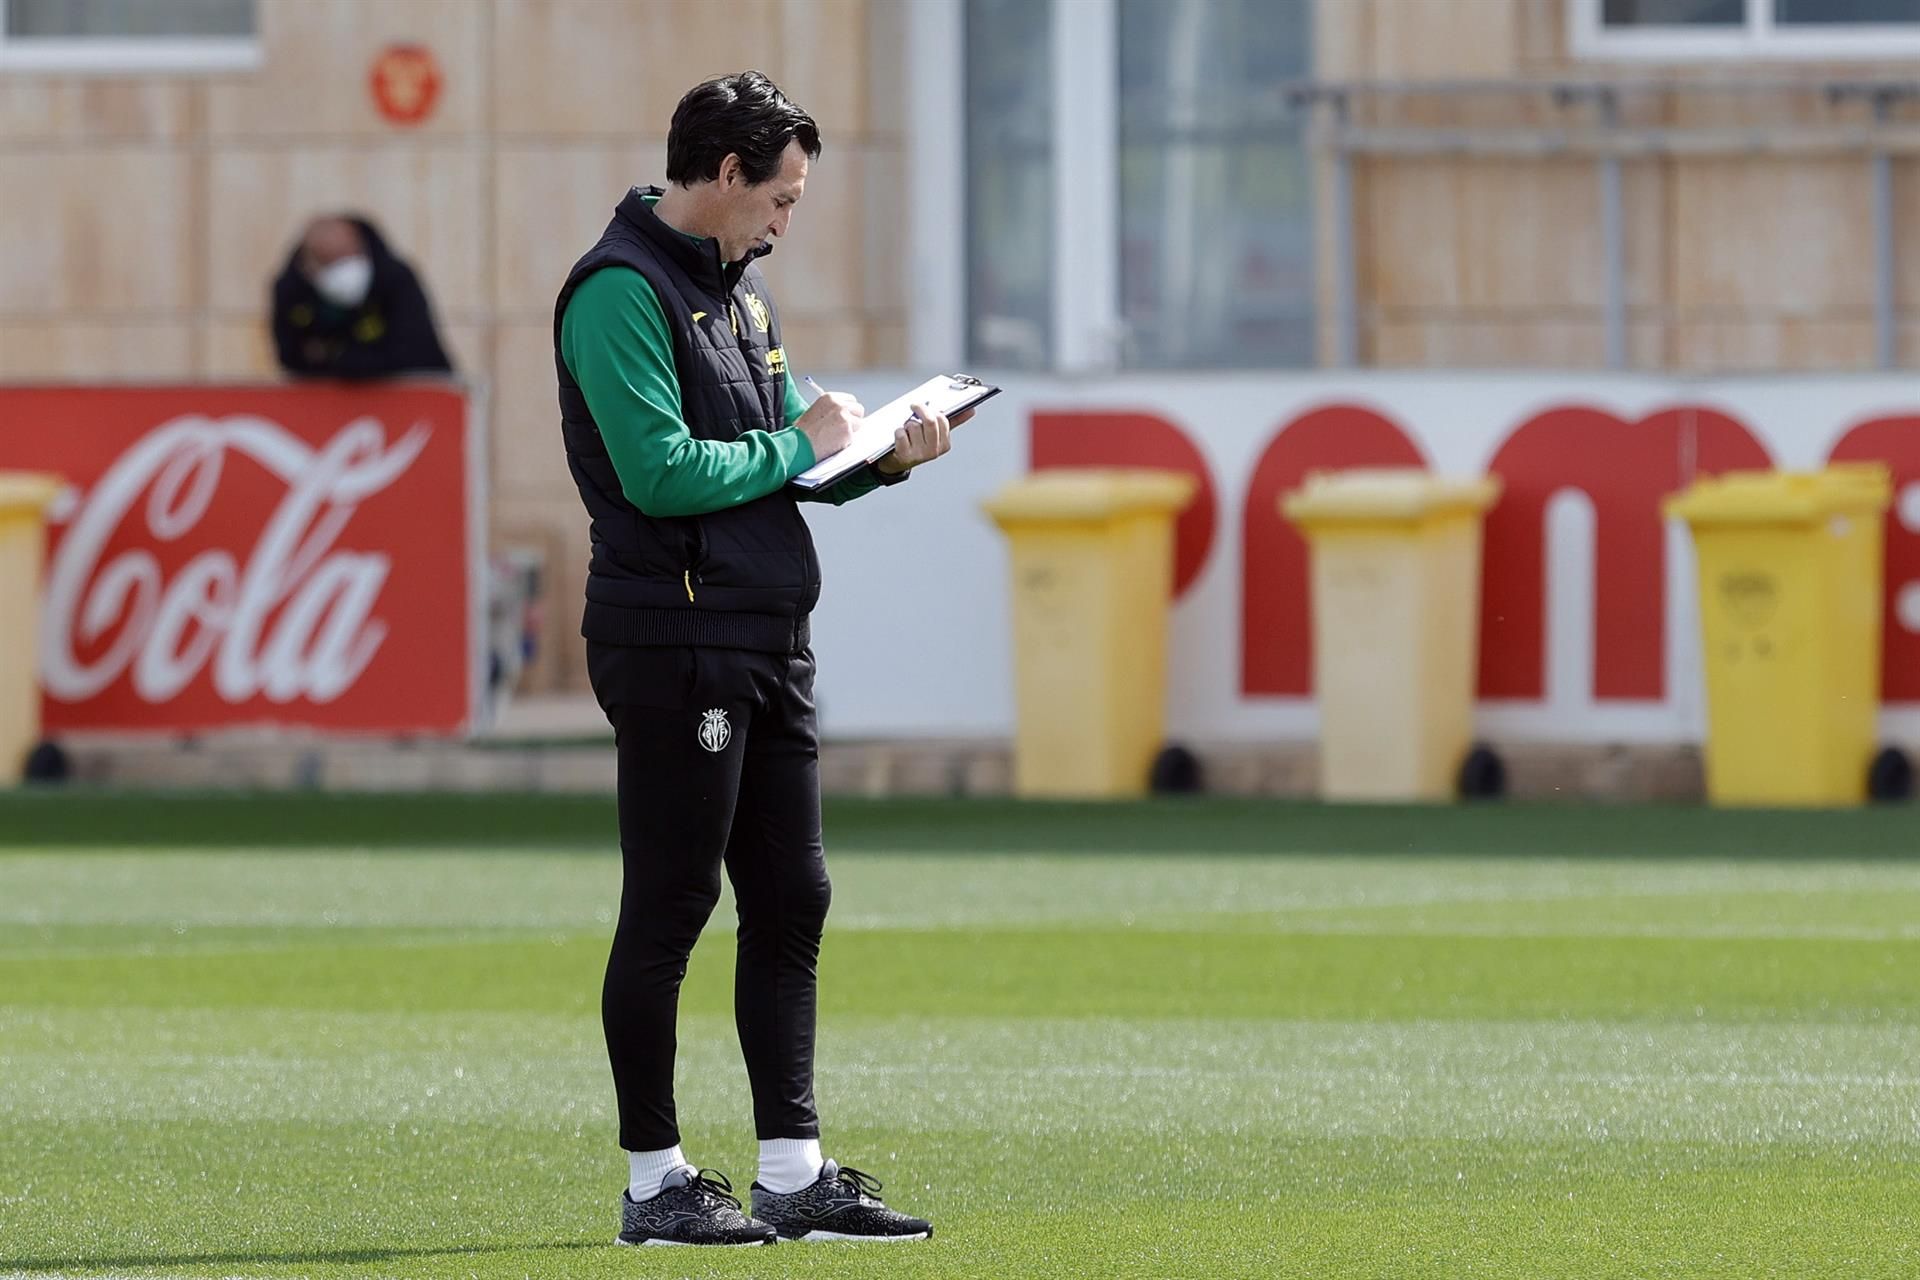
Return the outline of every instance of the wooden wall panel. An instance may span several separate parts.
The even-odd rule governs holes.
[[[1894,260],[1895,294],[1897,305],[1904,309],[1920,309],[1920,159],[1907,158],[1895,161],[1893,168],[1895,245]]]
[[[210,320],[203,327],[198,341],[202,360],[195,376],[216,380],[269,381],[280,375],[265,311],[253,319],[237,318]]]
[[[429,118],[406,129],[407,138],[470,134],[481,128],[485,106],[481,71],[488,13],[486,4],[460,0],[259,0],[259,30],[265,62],[259,73],[216,78],[208,84],[208,127],[211,138],[315,137],[384,140],[396,132],[375,106],[369,75],[380,53],[391,45],[410,44],[428,48],[441,70],[441,90]]]
[[[867,326],[859,319],[816,312],[792,315],[782,310],[782,338],[796,376],[819,371],[833,371],[859,368],[866,363]]]
[[[1802,317],[1693,318],[1674,326],[1671,350],[1671,366],[1683,372],[1747,372],[1762,373],[1864,370],[1872,366],[1874,348],[1871,319],[1861,315],[1850,319],[1827,314]]]
[[[195,98],[199,85],[179,78],[87,78],[32,74],[0,74],[0,142],[34,140],[177,141],[195,130]]]
[[[501,325],[497,339],[496,387],[489,406],[490,456],[493,491],[499,499],[537,501],[577,500],[561,444],[551,323]]]
[[[769,63],[760,67],[776,80],[787,94],[811,114],[819,124],[825,145],[836,148],[867,134],[869,81],[849,63],[865,50],[871,5],[868,0],[780,0],[777,7],[778,44]],[[889,83],[882,81],[884,95],[892,101],[891,114],[904,114],[900,98],[911,89],[910,78],[896,71]]]
[[[1514,75],[1520,46],[1519,7],[1513,0],[1372,0],[1367,44],[1368,77],[1379,79],[1484,79]],[[1315,15],[1324,14],[1330,5],[1323,0]]]
[[[66,320],[50,322],[0,319],[0,379],[118,382],[137,380],[170,380],[192,376],[191,335],[179,325],[163,321]]]
[[[632,185],[664,182],[664,137],[590,141],[534,145],[504,142],[494,156],[493,193],[498,250],[492,263],[493,305],[505,316],[528,321],[551,315],[557,295],[572,264],[595,243],[620,201]]]
[[[414,264],[438,310],[445,314],[471,314],[487,305],[483,259],[486,208],[481,155],[469,145],[416,143],[294,145],[265,147],[236,144],[217,149],[212,156],[210,183],[212,302],[220,309],[246,311],[264,309],[268,288],[308,217],[339,209],[363,211],[378,224],[396,252]]]
[[[1377,305],[1451,305],[1466,309],[1598,306],[1604,286],[1595,169],[1585,161],[1408,159],[1370,161],[1367,194],[1373,300]]]
[[[863,301],[863,279],[867,266],[866,157],[863,148],[843,147],[823,157],[810,175],[802,201],[795,206],[788,234],[775,242],[775,251],[759,263],[769,281],[785,322],[799,315],[820,314],[843,316],[858,309]]]
[[[1867,167],[1857,159],[1803,156],[1783,159],[1758,157],[1690,158],[1672,164],[1672,302],[1682,310],[1754,307],[1808,315],[1831,307],[1868,307],[1873,294]]]
[[[1372,362],[1382,367],[1411,368],[1445,368],[1465,365],[1496,368],[1595,368],[1602,363],[1605,342],[1598,319],[1515,317],[1508,319],[1465,318],[1455,315],[1408,316],[1390,314],[1374,323],[1370,353]]]
[[[65,313],[114,313],[118,318],[158,322],[192,305],[195,232],[190,168],[181,152],[170,148],[119,145],[97,148],[0,150],[0,295],[0,317],[58,319]]]
[[[494,128],[502,135],[584,138],[663,134],[677,101],[692,84],[709,77],[749,68],[772,71],[782,34],[775,0],[700,0],[690,4],[667,0],[494,0],[495,28],[490,71]]]

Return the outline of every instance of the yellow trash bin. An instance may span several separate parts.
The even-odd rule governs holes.
[[[40,690],[38,680],[37,639],[39,616],[39,587],[44,558],[44,512],[61,485],[55,477],[23,472],[0,472],[0,785],[20,780],[27,753],[40,734]]]
[[[1737,472],[1702,480],[1667,501],[1666,511],[1691,525],[1698,563],[1698,588],[1709,725],[1705,755],[1708,799],[1719,805],[1843,805],[1864,801],[1875,747],[1881,661],[1883,523],[1892,492],[1889,472],[1880,464],[1846,464],[1813,473]]]
[[[1303,488],[1282,498],[1282,512],[1310,541],[1315,690],[1321,718],[1321,794],[1330,800],[1442,800],[1454,797],[1459,768],[1471,744],[1477,644],[1482,514],[1499,495],[1499,482],[1494,478],[1450,479],[1416,469],[1358,469],[1310,474]]]
[[[1173,518],[1194,496],[1194,480],[1173,472],[1127,469],[1059,469],[1038,472],[1011,485],[984,506],[1009,539],[1011,548],[1017,716],[1014,785],[1019,796],[1120,797],[1144,794],[1164,729],[1167,612],[1173,583]]]

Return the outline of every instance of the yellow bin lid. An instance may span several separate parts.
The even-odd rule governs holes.
[[[1885,510],[1891,502],[1892,484],[1889,469],[1881,463],[1837,464],[1817,472],[1739,471],[1698,479],[1686,491],[1669,497],[1663,505],[1666,513],[1694,524],[1746,524],[1815,521],[1840,513],[1877,513]]]
[[[1136,513],[1153,512],[1176,513],[1193,498],[1198,483],[1186,473],[1154,469],[1112,468],[1059,468],[1039,471],[1011,483],[982,507],[1000,525],[1105,520]]]
[[[18,471],[0,471],[0,516],[27,513],[38,514],[44,511],[64,485],[64,481],[57,475]]]
[[[1303,487],[1283,497],[1280,507],[1287,518],[1303,526],[1343,523],[1418,522],[1451,515],[1482,513],[1496,501],[1502,488],[1497,476],[1466,478],[1440,476],[1419,468],[1358,468],[1335,471],[1309,472]]]

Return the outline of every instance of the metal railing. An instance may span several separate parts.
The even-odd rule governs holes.
[[[1352,208],[1352,170],[1356,157],[1443,156],[1592,159],[1595,170],[1595,198],[1603,248],[1605,367],[1627,367],[1626,239],[1621,166],[1635,159],[1676,156],[1858,155],[1870,169],[1869,236],[1873,254],[1875,364],[1884,370],[1897,367],[1893,156],[1920,154],[1920,119],[1901,119],[1901,107],[1920,101],[1920,80],[1884,78],[1765,78],[1730,75],[1693,79],[1587,79],[1409,82],[1294,82],[1279,87],[1248,119],[1309,126],[1309,137],[1331,157],[1335,364],[1350,368],[1359,362],[1360,330]],[[1788,121],[1699,126],[1646,123],[1625,110],[1638,99],[1748,94],[1778,104],[1799,97],[1835,119],[1811,124]],[[1457,103],[1471,97],[1531,101],[1554,122],[1483,125],[1377,123],[1377,117],[1396,115],[1418,99]]]

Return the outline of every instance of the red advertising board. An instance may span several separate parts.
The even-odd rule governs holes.
[[[476,472],[468,398],[459,388],[414,383],[366,387],[310,384],[279,387],[0,387],[0,468],[53,472],[69,483],[51,513],[40,656],[47,731],[198,732],[254,725],[350,733],[458,734],[470,724],[475,698]]]

